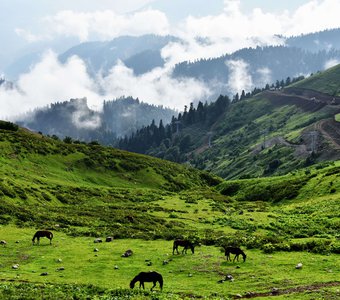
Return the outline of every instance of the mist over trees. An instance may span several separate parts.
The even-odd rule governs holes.
[[[276,46],[267,47],[245,48],[237,51],[232,54],[227,54],[217,58],[203,59],[193,62],[186,61],[176,65],[173,72],[173,77],[191,77],[202,80],[209,83],[215,87],[216,93],[226,94],[231,91],[228,83],[232,75],[232,71],[227,65],[228,60],[237,62],[241,61],[245,63],[246,69],[244,70],[251,80],[253,86],[263,86],[267,83],[275,80],[278,78],[286,78],[289,76],[307,75],[319,71],[324,70],[328,62],[332,60],[340,60],[340,50],[331,49],[327,51],[323,50],[316,52],[312,52],[302,49],[294,47]]]
[[[130,135],[141,127],[150,124],[150,120],[154,119],[158,122],[163,119],[165,123],[171,122],[171,118],[176,112],[175,110],[161,106],[151,105],[140,101],[131,97],[123,97],[115,100],[104,101],[102,111],[98,112],[92,110],[88,107],[86,98],[78,99],[72,99],[68,101],[54,103],[44,108],[38,108],[24,116],[19,117],[18,125],[19,124],[35,131],[39,131],[44,134],[63,138],[67,136],[73,139],[87,142],[96,140],[103,144],[112,144],[116,138],[121,136]]]

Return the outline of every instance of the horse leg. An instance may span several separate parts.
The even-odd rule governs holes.
[[[153,288],[156,286],[156,282],[158,281],[153,281],[153,285],[151,289],[152,292]]]
[[[236,254],[233,260],[234,263],[235,261],[236,257],[238,262],[239,260],[239,254]]]
[[[40,237],[37,237],[37,245],[40,245]]]

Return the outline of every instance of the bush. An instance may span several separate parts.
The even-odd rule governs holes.
[[[227,182],[221,186],[221,191],[220,189],[221,194],[228,196],[232,196],[236,194],[239,190],[240,188],[240,184],[235,182]]]
[[[13,123],[5,121],[0,121],[0,129],[14,131],[18,131],[19,127],[19,126]]]
[[[11,187],[6,184],[2,183],[0,183],[0,191],[5,195],[11,198],[15,198],[16,196],[15,192]]]
[[[266,243],[268,244],[264,244],[262,248],[263,252],[266,253],[273,253],[276,249],[274,245],[270,243]]]

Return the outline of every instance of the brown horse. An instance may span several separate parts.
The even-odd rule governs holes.
[[[177,253],[178,254],[179,254],[178,247],[179,246],[183,247],[182,254],[187,253],[187,249],[190,248],[193,255],[194,253],[195,244],[188,240],[175,239],[173,245],[173,256],[176,249]]]
[[[136,276],[134,277],[130,283],[130,288],[133,289],[136,282],[138,281],[140,282],[140,286],[139,287],[144,289],[144,282],[153,282],[153,287],[152,285],[151,292],[155,286],[157,282],[159,282],[160,288],[162,291],[163,283],[163,279],[162,275],[154,271],[149,271],[151,272],[141,272]]]
[[[35,242],[35,239],[37,239],[37,243],[39,246],[40,239],[41,237],[45,237],[49,239],[51,245],[53,236],[52,232],[45,230],[40,230],[42,231],[37,231],[34,235],[32,239],[32,243],[34,246]]]
[[[235,256],[233,260],[234,263],[236,258],[238,262],[239,260],[239,255],[242,255],[243,259],[243,262],[247,261],[246,260],[246,255],[240,248],[236,247],[225,247],[225,253],[227,261],[231,261],[230,254],[235,254]]]

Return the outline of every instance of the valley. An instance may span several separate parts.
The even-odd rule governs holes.
[[[275,294],[280,299],[308,299],[327,295],[328,299],[336,299],[339,295],[339,224],[338,195],[340,188],[338,177],[340,167],[338,162],[323,163],[293,172],[284,176],[225,181],[213,175],[174,163],[93,144],[68,144],[20,128],[0,129],[1,215],[0,238],[8,243],[1,247],[0,278],[0,295],[8,298],[25,295],[26,300],[38,297],[65,299],[95,297],[106,300],[121,296],[130,299],[190,299],[194,298],[223,299],[266,297]],[[150,293],[150,283],[146,283],[146,290],[129,289],[129,282],[139,271],[156,270],[164,276],[164,287],[161,293],[157,287]],[[181,237],[200,242],[193,254],[172,254],[173,239]],[[238,245],[247,253],[247,261],[227,262],[222,250],[224,245]],[[51,246],[46,238],[42,238],[39,245],[32,246],[31,238],[37,229],[50,229],[54,235]],[[120,256],[129,248],[134,254],[126,258]],[[232,275],[233,281],[224,281],[228,273]],[[104,242],[107,236],[113,236],[113,242]],[[301,271],[294,267],[299,263],[303,264]],[[93,243],[96,238],[101,238],[103,243]]]
[[[242,0],[190,0],[42,1],[2,0],[0,4],[1,29],[0,72],[0,300],[225,300],[248,299],[307,300],[340,300],[340,110],[340,0],[300,0],[296,1]]]

